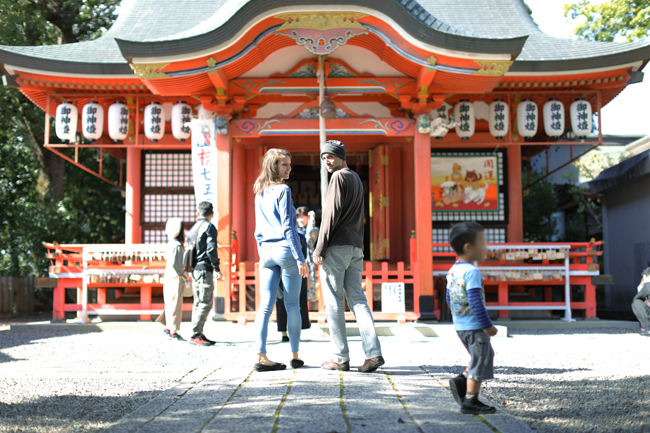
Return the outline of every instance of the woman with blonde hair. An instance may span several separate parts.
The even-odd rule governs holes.
[[[290,364],[294,369],[305,365],[298,355],[301,329],[301,316],[299,304],[302,278],[308,276],[308,267],[302,252],[297,228],[296,211],[292,200],[290,188],[283,182],[290,177],[291,167],[291,153],[282,149],[269,149],[264,157],[261,172],[254,185],[256,228],[255,232],[260,260],[260,292],[261,298],[256,319],[258,329],[257,344],[258,361],[254,367],[256,371],[269,371],[286,369],[286,365],[269,360],[266,354],[266,342],[268,331],[268,324],[275,302],[280,279],[284,287],[284,300],[288,318],[287,328],[293,357]]]

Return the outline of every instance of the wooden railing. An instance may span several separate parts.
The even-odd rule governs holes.
[[[486,302],[488,310],[498,310],[498,318],[508,318],[508,310],[564,310],[564,320],[572,321],[572,310],[583,310],[586,318],[596,318],[596,299],[595,288],[590,277],[600,274],[596,258],[602,255],[602,242],[592,242],[586,243],[491,244],[488,248],[490,256],[486,262],[479,264],[483,276],[487,294],[497,292],[497,302]],[[456,259],[456,255],[447,244],[433,244],[434,281],[440,304],[445,303],[446,274]],[[544,287],[543,301],[535,302],[509,302],[509,294],[516,292],[528,292],[531,296],[535,296],[535,287]],[[561,302],[553,301],[553,286],[564,286],[564,298]],[[583,292],[582,300],[574,299],[579,291]],[[440,307],[444,317],[446,305]]]
[[[590,243],[494,244],[488,246],[493,256],[480,266],[485,279],[486,292],[498,299],[487,303],[488,309],[498,310],[499,318],[508,318],[508,310],[563,310],[567,320],[571,320],[571,310],[583,310],[586,318],[596,317],[595,288],[590,278],[599,273],[596,258],[602,254],[600,241]],[[45,244],[51,264],[49,277],[56,278],[53,303],[53,319],[63,319],[65,312],[78,311],[81,320],[86,320],[86,314],[116,315],[135,314],[146,320],[164,309],[160,296],[155,303],[152,296],[162,291],[161,282],[151,278],[145,279],[144,274],[161,274],[165,264],[158,256],[145,261],[117,259],[107,254],[97,256],[96,252],[115,250],[143,251],[160,250],[161,245],[71,245]],[[364,262],[362,276],[366,298],[376,320],[417,320],[420,316],[420,284],[414,255],[416,239],[411,238],[411,263]],[[229,291],[226,295],[224,317],[228,320],[253,320],[260,302],[260,284],[258,263],[252,262],[238,262],[237,241],[233,239]],[[447,244],[432,244],[433,278],[435,290],[434,314],[439,318],[449,317],[445,303],[445,275],[457,257]],[[406,287],[406,313],[383,313],[381,307],[381,283],[404,282]],[[534,294],[535,287],[544,287],[543,300],[538,302],[510,302],[508,294],[517,292]],[[128,291],[138,295],[136,302],[107,302],[107,289],[116,288],[116,299]],[[312,318],[324,322],[325,309],[319,280],[317,287],[318,304],[313,306]],[[141,281],[125,280],[121,277],[114,281],[94,279],[93,275],[143,274]],[[73,304],[65,304],[65,289],[77,289],[77,301]],[[564,298],[561,302],[553,300],[553,286],[564,286]],[[545,251],[554,251],[555,255],[522,257],[516,253],[529,253],[536,249],[541,255]],[[97,290],[97,302],[87,303],[89,289]],[[192,305],[187,301],[183,306],[183,311],[191,311]],[[353,320],[353,314],[346,311],[346,319]],[[583,292],[582,299],[576,299],[576,292]]]
[[[414,278],[415,272],[415,266],[409,266],[408,270],[403,262],[399,262],[390,264],[386,262],[374,262],[366,261],[362,273],[362,284],[369,306],[373,312],[374,320],[397,320],[403,318],[411,321],[419,319],[419,289]],[[260,297],[260,287],[259,264],[255,262],[241,262],[231,273],[230,292],[225,301],[225,318],[229,320],[247,321],[253,320],[259,307]],[[407,287],[406,306],[406,313],[381,313],[381,283],[402,282]],[[318,310],[310,313],[322,323],[325,319],[325,307],[322,297],[320,277],[320,272],[317,287]],[[354,320],[353,312],[346,311],[346,320]]]

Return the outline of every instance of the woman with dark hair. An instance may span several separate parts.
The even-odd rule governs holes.
[[[182,319],[182,313],[183,295],[187,282],[184,272],[183,259],[184,251],[183,244],[184,240],[183,223],[181,219],[177,218],[170,218],[167,223],[165,230],[169,240],[165,257],[166,263],[164,274],[163,288],[164,310],[162,314],[158,317],[157,321],[165,325],[164,333],[171,339],[177,341],[184,341],[182,337],[178,334]]]
[[[260,303],[255,322],[258,328],[257,345],[258,361],[254,367],[256,371],[269,371],[286,369],[286,365],[269,360],[266,354],[266,342],[268,331],[268,322],[274,306],[280,279],[282,279],[284,288],[284,297],[288,320],[287,326],[292,354],[291,366],[296,369],[305,365],[298,355],[301,329],[301,317],[299,303],[301,279],[308,275],[308,268],[303,255],[297,230],[296,214],[291,195],[291,190],[284,182],[289,178],[291,170],[291,154],[284,149],[270,149],[264,156],[261,172],[254,185],[256,228],[255,233],[260,259]]]
[[[302,206],[296,209],[297,224],[298,226],[297,230],[300,240],[302,253],[305,257],[309,266],[310,259],[308,252],[308,245],[306,237],[307,224],[309,220],[309,208]],[[284,288],[281,280],[277,296],[276,306],[277,328],[282,335],[282,342],[288,342],[289,338],[287,332],[287,314],[284,302]],[[300,296],[301,329],[309,329],[311,325],[309,317],[308,297],[309,275],[302,279]]]

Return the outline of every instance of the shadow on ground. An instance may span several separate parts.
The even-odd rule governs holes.
[[[31,432],[60,431],[61,427],[65,425],[65,431],[101,431],[127,414],[133,411],[150,400],[157,395],[159,391],[137,392],[127,396],[118,396],[61,395],[49,397],[39,397],[28,401],[13,403],[0,403],[0,431],[21,432]],[[82,407],[85,409],[76,411],[69,409],[76,407]]]
[[[93,333],[102,331],[90,329],[71,329],[21,329],[20,331],[12,330],[0,330],[0,363],[4,363],[8,362],[22,360],[19,358],[14,358],[2,351],[14,347],[35,344],[36,341],[51,338],[65,337],[75,335]]]
[[[650,432],[650,416],[648,408],[648,395],[650,395],[650,377],[646,376],[605,380],[588,379],[567,380],[560,378],[552,380],[535,377],[525,379],[519,374],[513,374],[499,377],[494,381],[490,381],[482,392],[498,407],[511,413],[537,430],[564,433],[636,432],[645,433]]]

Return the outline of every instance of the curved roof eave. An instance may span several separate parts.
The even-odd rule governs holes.
[[[416,15],[397,2],[369,0],[314,0],[307,3],[303,0],[284,0],[281,6],[295,6],[334,5],[357,6],[374,10],[389,16],[413,37],[425,43],[445,49],[465,52],[489,54],[509,54],[514,58],[522,51],[528,36],[508,38],[485,38],[463,34],[453,34],[439,30],[431,25],[447,26],[423,9]],[[135,41],[115,39],[124,58],[166,56],[190,53],[216,46],[226,41],[258,16],[278,7],[278,2],[273,0],[255,0],[245,4],[222,25],[207,32],[198,35],[180,39],[151,41]]]
[[[604,68],[610,68],[614,69],[616,66],[629,64],[650,59],[650,43],[638,48],[615,53],[581,58],[558,60],[543,60],[535,61],[523,60],[515,61],[508,71],[510,75],[518,73],[544,73],[570,71]]]
[[[83,62],[46,58],[21,54],[0,47],[0,63],[13,66],[27,68],[31,70],[44,71],[55,73],[83,75],[132,75],[136,77],[126,60],[122,63],[111,63]]]

